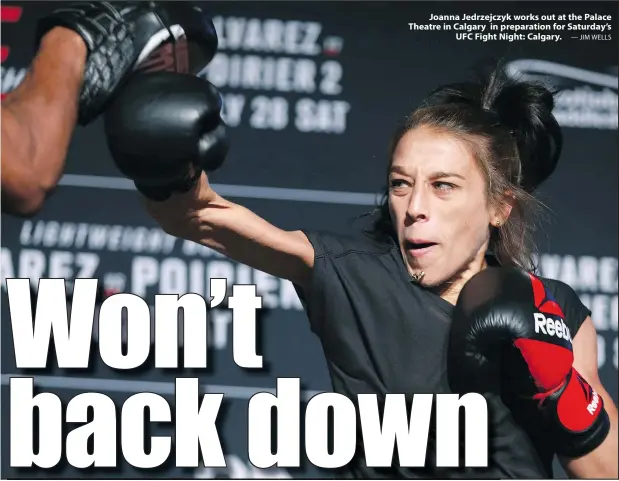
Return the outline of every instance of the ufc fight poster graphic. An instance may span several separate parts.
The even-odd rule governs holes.
[[[89,9],[69,2],[10,2],[1,5],[2,180],[1,267],[2,350],[1,479],[60,479],[359,478],[615,477],[617,436],[617,10],[611,2],[178,2],[104,2]],[[469,244],[488,238],[491,255],[525,253],[529,233],[536,244],[534,276],[544,279],[544,305],[533,287],[501,277],[484,308],[499,317],[476,318],[492,341],[481,348],[467,336],[462,392],[452,383],[455,328],[466,305],[440,286],[458,284]],[[535,136],[521,124],[546,109],[544,92],[554,92],[551,114],[563,136],[555,166],[534,192],[540,219],[528,215],[530,190],[508,197],[511,207],[480,217],[490,203],[471,204],[499,178],[473,161],[469,170],[456,171],[456,163],[482,137],[496,140],[495,169],[517,189],[556,147],[539,139],[555,132],[549,123]],[[52,133],[73,106],[51,107],[56,94],[68,91],[67,43],[36,43],[40,26],[63,27],[78,40],[94,27],[84,62],[103,76],[82,69],[77,84],[97,88],[74,98],[77,107],[90,94],[107,99],[89,125],[70,125],[66,150]],[[140,92],[121,104],[124,88],[137,78],[143,52],[160,44],[168,51],[185,36],[191,37],[171,61],[211,49],[214,55],[195,70],[205,90],[169,87]],[[36,211],[23,214],[9,208],[20,195],[14,187],[27,168],[41,185],[56,148],[63,152],[61,172]],[[475,73],[500,62],[506,81],[545,86],[544,90],[510,91],[493,100],[488,86],[462,87]],[[434,90],[449,85],[458,93],[456,114],[420,113]],[[518,334],[505,334],[492,323],[506,314],[503,303],[518,303]],[[391,240],[365,240],[385,200]],[[173,201],[148,201],[133,181],[172,192]],[[219,197],[190,198],[197,185],[196,167],[206,170],[206,191]],[[111,110],[130,127],[111,138]],[[409,136],[424,124],[440,125],[434,137]],[[56,65],[41,79],[36,59]],[[34,138],[37,153],[18,158]],[[600,472],[586,458],[597,454],[603,460]],[[14,111],[20,128],[34,129],[8,131]],[[458,129],[454,142],[434,143]],[[144,34],[158,22],[164,26],[155,34]],[[403,124],[404,136],[389,144]]]

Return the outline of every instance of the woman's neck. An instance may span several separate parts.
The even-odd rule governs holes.
[[[460,271],[448,281],[444,283],[436,288],[436,293],[442,298],[453,305],[456,305],[460,293],[466,283],[471,278],[476,274],[483,270],[488,266],[485,255],[479,256],[470,263],[464,269]]]

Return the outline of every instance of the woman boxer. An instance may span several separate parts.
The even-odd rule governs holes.
[[[219,118],[219,98],[197,79],[162,77],[142,78],[124,92],[107,114],[108,142],[118,167],[134,179],[140,190],[160,201],[147,200],[147,211],[168,233],[203,244],[235,260],[294,283],[305,306],[312,328],[322,342],[334,390],[355,400],[359,393],[377,393],[381,399],[386,393],[442,393],[450,391],[446,361],[451,320],[464,284],[492,264],[531,270],[533,253],[531,214],[539,206],[530,192],[553,171],[561,150],[561,130],[552,114],[553,96],[545,87],[512,81],[499,69],[485,81],[441,87],[408,118],[395,137],[388,164],[388,191],[370,234],[343,236],[317,232],[283,231],[242,207],[223,198],[212,189],[204,173],[186,193],[169,195],[188,178],[188,152],[195,152],[195,164],[217,165],[221,127],[213,120]],[[360,448],[343,475],[362,478],[456,477],[525,478],[551,478],[553,455],[558,452],[569,475],[576,477],[617,477],[617,411],[597,374],[596,334],[590,314],[567,284],[543,279],[545,295],[551,295],[561,307],[573,341],[573,368],[585,379],[590,393],[601,395],[604,407],[596,410],[581,436],[560,420],[550,420],[529,408],[507,407],[501,396],[489,395],[491,412],[489,468],[451,469],[436,467],[431,433],[427,467],[421,470],[393,465],[389,470],[367,467]],[[583,412],[585,398],[569,387],[567,370],[558,387],[537,394],[548,399],[560,397],[569,412]],[[539,343],[534,364],[544,371],[543,357],[557,348],[551,341]],[[547,378],[545,372],[530,372],[524,377]],[[177,185],[164,192],[169,179],[174,178]],[[191,132],[190,138],[169,132]]]

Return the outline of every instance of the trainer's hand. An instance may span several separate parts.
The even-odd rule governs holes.
[[[200,77],[168,72],[159,72],[134,76],[121,90],[104,115],[106,137],[110,152],[119,170],[134,182],[139,191],[151,200],[162,201],[167,199],[174,193],[188,192],[195,184],[202,171],[213,171],[220,167],[225,159],[228,149],[225,126],[220,116],[222,104],[220,95],[213,85]]]
[[[204,68],[213,57],[217,48],[217,37],[213,24],[198,7],[190,2],[110,2],[99,1],[76,3],[61,7],[39,21],[36,34],[37,48],[46,34],[58,26],[70,29],[81,37],[88,50],[79,102],[78,122],[83,125],[89,124],[102,112],[119,87],[131,76],[135,69],[148,66],[149,70],[170,70],[194,74]],[[161,53],[167,46],[169,51],[169,61],[154,60],[152,56]],[[177,48],[177,44],[191,45],[190,48]]]
[[[487,268],[468,281],[460,294],[453,318],[449,350],[448,369],[451,388],[456,392],[483,392],[494,382],[495,388],[512,401],[519,402],[535,401],[547,421],[556,453],[569,457],[579,457],[591,452],[601,444],[609,433],[610,423],[601,398],[572,366],[574,360],[571,335],[560,306],[546,294],[546,289],[539,279],[516,268]]]

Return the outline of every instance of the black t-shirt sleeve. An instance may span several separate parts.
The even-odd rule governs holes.
[[[309,318],[311,330],[316,333],[320,333],[322,322],[322,312],[324,309],[324,291],[325,283],[324,279],[326,275],[325,259],[329,254],[329,248],[328,243],[330,235],[319,232],[302,230],[314,248],[314,265],[309,286],[305,289],[298,285],[294,284],[295,289]],[[326,242],[322,239],[326,236]]]
[[[554,297],[556,301],[562,309],[565,316],[564,320],[570,331],[573,340],[581,326],[587,317],[591,315],[591,310],[584,305],[575,291],[570,286],[563,282],[550,279],[543,279],[543,282]]]
[[[383,253],[389,250],[390,246],[382,245],[378,246],[371,240],[361,235],[342,235],[321,231],[308,231],[302,230],[314,248],[314,265],[309,286],[303,288],[297,285],[294,286],[307,314],[312,331],[320,337],[323,333],[323,327],[328,320],[337,317],[339,307],[338,302],[346,296],[345,286],[362,282],[359,269],[353,269],[349,255],[373,253]]]

